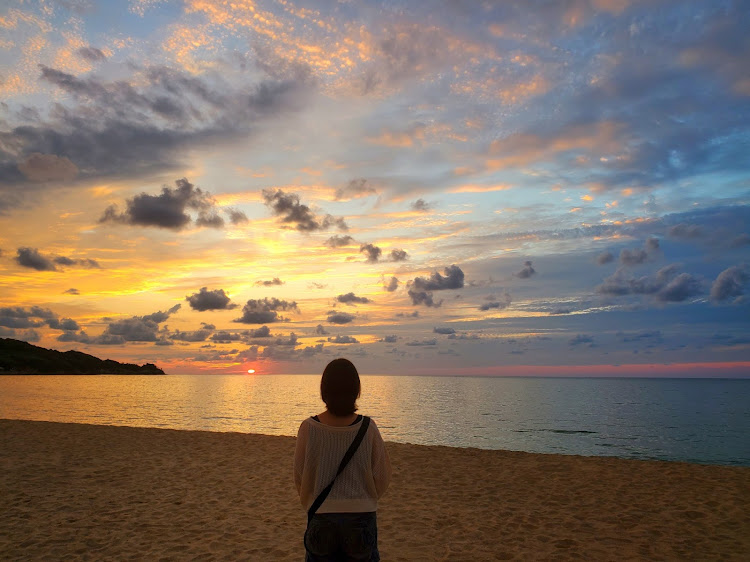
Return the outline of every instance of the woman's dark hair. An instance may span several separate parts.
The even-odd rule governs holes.
[[[361,389],[359,375],[355,366],[348,359],[341,358],[331,361],[326,367],[321,378],[321,396],[327,408],[335,416],[345,416],[353,414],[357,409],[356,400],[360,395]]]

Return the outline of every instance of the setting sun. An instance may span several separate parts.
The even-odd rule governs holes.
[[[247,372],[249,374],[254,374],[255,372],[255,370],[253,369],[248,369]]]

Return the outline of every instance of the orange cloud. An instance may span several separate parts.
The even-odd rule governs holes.
[[[455,187],[448,190],[449,193],[482,193],[502,191],[511,189],[512,185],[505,184],[487,185],[489,186],[481,185],[469,184]]]
[[[493,142],[490,148],[490,157],[486,163],[491,170],[524,166],[553,157],[558,154],[569,151],[588,151],[600,154],[618,152],[622,147],[619,137],[622,127],[619,123],[608,121],[589,125],[581,125],[573,127],[559,135],[547,138],[532,134],[518,133]]]

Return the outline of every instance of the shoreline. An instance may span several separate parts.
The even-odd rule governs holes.
[[[82,559],[199,559],[301,560],[304,555],[301,540],[306,520],[291,479],[295,437],[254,434],[0,419],[0,493],[7,507],[0,514],[0,551],[9,559],[73,556]],[[675,559],[741,560],[750,550],[750,467],[446,447],[387,442],[394,470],[391,487],[378,506],[379,540],[382,560],[589,559]]]

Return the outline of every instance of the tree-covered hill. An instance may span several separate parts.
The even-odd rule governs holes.
[[[141,366],[136,364],[120,363],[109,359],[105,360],[77,351],[62,352],[39,347],[26,342],[7,338],[0,338],[0,374],[166,374],[154,364],[147,363]]]

